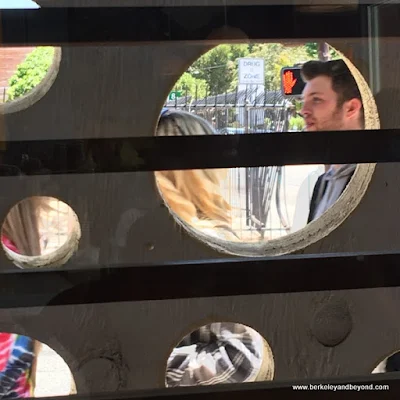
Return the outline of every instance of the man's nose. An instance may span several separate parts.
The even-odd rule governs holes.
[[[306,117],[306,116],[310,115],[310,112],[307,106],[305,105],[307,104],[303,104],[300,110],[300,114],[302,117]]]

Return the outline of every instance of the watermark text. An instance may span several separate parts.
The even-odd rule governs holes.
[[[309,384],[307,385],[293,385],[291,389],[296,390],[321,391],[385,391],[389,390],[389,385],[365,384],[366,385],[352,384]]]

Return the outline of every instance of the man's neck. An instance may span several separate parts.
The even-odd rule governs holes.
[[[343,130],[362,130],[363,128],[359,121],[348,121],[346,125],[345,125]]]
[[[361,130],[363,129],[361,125],[358,121],[353,122],[355,123],[350,122],[347,124],[346,125],[343,130]],[[329,169],[329,167],[332,167],[335,171],[337,170],[345,164],[333,164],[326,168],[326,171],[330,170]]]

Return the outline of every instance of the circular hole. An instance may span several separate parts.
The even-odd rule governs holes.
[[[41,99],[48,91],[54,82],[58,73],[61,56],[61,49],[48,46],[42,46],[40,47],[0,47],[0,112],[5,114],[20,111],[29,107]]]
[[[316,165],[273,166],[269,167],[172,171],[159,171],[155,173],[157,187],[162,198],[177,222],[193,236],[217,250],[230,254],[242,256],[278,255],[300,250],[326,236],[343,222],[360,202],[368,186],[376,164],[351,164],[343,166],[333,166],[329,174],[322,176],[332,166]],[[313,124],[305,125],[305,119],[300,114],[302,106],[297,97],[284,98],[281,93],[281,68],[318,59],[318,45],[314,43],[287,46],[277,43],[263,44],[219,45],[203,55],[183,74],[169,94],[159,120],[156,135],[200,135],[253,133],[258,134],[278,133],[288,131],[319,130],[379,129],[379,120],[375,102],[367,84],[357,69],[336,50],[330,48],[330,55],[348,78],[348,86],[361,98],[352,98],[344,104],[340,104],[340,96],[332,86],[332,79],[323,75],[310,80],[310,87],[319,81],[326,85],[321,87],[327,97],[325,115],[312,115]],[[239,58],[261,59],[264,64],[264,84],[245,84],[239,82]],[[344,114],[344,106],[357,104],[355,114]],[[262,76],[262,70],[254,66],[252,74]]]
[[[0,333],[0,372],[3,378],[1,386],[3,398],[45,397],[48,396],[60,396],[74,394],[76,393],[75,381],[70,369],[62,357],[47,345],[29,337],[12,333]],[[14,397],[17,392],[18,396]]]
[[[395,372],[400,371],[400,351],[397,351],[385,358],[376,366],[372,372],[373,373],[384,373]]]
[[[167,361],[166,376],[165,383],[167,387],[204,385],[210,385],[228,383],[237,383],[272,380],[274,375],[274,361],[271,348],[267,342],[260,334],[250,327],[238,323],[226,322],[217,322],[202,326],[185,336],[173,350]]]
[[[50,267],[58,267],[67,262],[77,249],[81,233],[81,229],[77,215],[67,204],[53,197],[35,196],[23,200],[11,208],[3,223],[1,233],[2,245],[7,257],[16,265],[21,268]]]

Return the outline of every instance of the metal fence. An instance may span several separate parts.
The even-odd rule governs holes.
[[[232,227],[242,241],[255,241],[282,236],[290,230],[290,225],[285,198],[285,167],[256,167],[254,168],[236,168],[230,170],[228,179],[222,183],[224,196],[231,205],[233,218]],[[201,98],[192,97],[187,93],[180,97],[165,102],[165,107],[172,109],[179,109],[193,112],[202,117],[212,124],[218,134],[237,134],[246,133],[255,134],[276,133],[289,131],[289,120],[291,116],[295,115],[293,102],[284,98],[279,91],[261,91],[253,87],[249,87],[244,90],[237,91]]]

